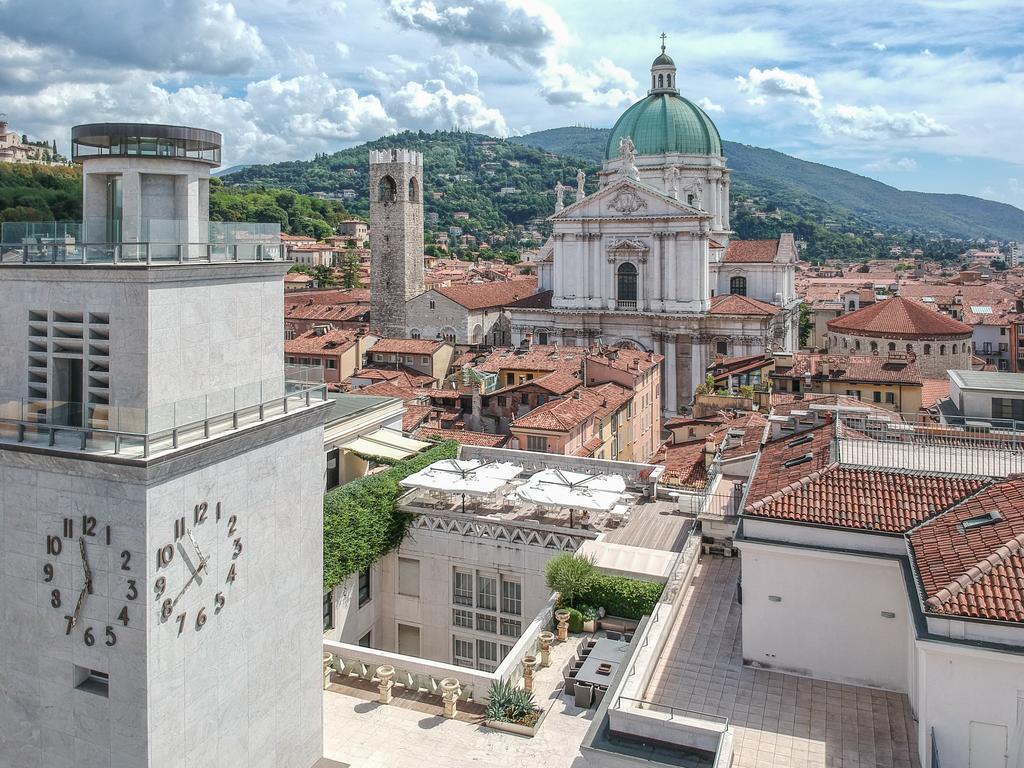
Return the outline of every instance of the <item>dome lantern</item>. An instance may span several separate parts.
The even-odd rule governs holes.
[[[651,88],[648,94],[664,93],[675,94],[679,93],[676,80],[676,67],[672,58],[667,55],[665,42],[667,35],[662,33],[661,53],[653,62],[651,68]]]

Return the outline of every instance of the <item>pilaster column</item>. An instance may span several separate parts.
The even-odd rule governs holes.
[[[121,173],[122,181],[122,242],[141,242],[144,238],[145,234],[143,230],[142,213],[141,175],[138,171],[126,170]],[[109,210],[106,215],[110,216]]]

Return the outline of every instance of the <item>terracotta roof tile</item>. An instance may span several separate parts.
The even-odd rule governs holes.
[[[734,294],[713,296],[710,301],[710,315],[743,315],[770,316],[782,312],[781,308],[771,304],[745,296]]]
[[[377,341],[370,349],[370,353],[393,354],[414,354],[431,355],[448,342],[428,339],[410,339],[388,338]]]
[[[803,378],[809,373],[814,380],[818,380],[904,384],[922,384],[922,376],[916,360],[905,356],[857,355],[830,355],[811,353],[794,353],[793,358],[793,365],[787,369],[777,366],[770,376],[774,378]],[[827,373],[824,372],[826,364],[828,369]]]
[[[592,418],[601,418],[625,404],[632,396],[632,391],[613,383],[609,383],[594,387],[582,387],[577,389],[568,397],[547,402],[514,421],[511,426],[515,428],[537,429],[560,432],[570,431],[582,425]]]
[[[725,255],[724,263],[771,263],[777,255],[779,243],[778,239],[771,240],[730,240]]]
[[[466,308],[472,310],[502,307],[534,294],[537,288],[537,278],[528,277],[503,281],[475,284],[454,285],[446,288],[434,289],[439,293]]]
[[[416,436],[423,439],[454,440],[467,445],[501,448],[508,441],[509,436],[463,430],[422,427],[417,431]]]
[[[902,297],[893,297],[828,321],[828,330],[842,333],[884,338],[911,339],[951,339],[970,338],[972,331],[971,327],[920,302]]]
[[[426,405],[406,404],[403,416],[403,421],[402,428],[403,432],[410,433],[420,426],[425,419],[429,416],[432,410],[431,406]]]
[[[666,485],[691,488],[704,488],[707,484],[708,477],[705,456],[705,440],[696,440],[687,442],[674,444],[664,444],[655,459],[655,463],[664,464],[665,471],[660,482]]]
[[[991,485],[938,517],[915,529],[907,536],[920,586],[925,596],[925,610],[932,613],[1024,623],[1024,479],[1018,476]],[[965,520],[979,519],[996,512],[1001,517],[986,524],[964,527]]]
[[[290,355],[301,354],[337,354],[347,349],[357,342],[359,336],[354,330],[331,329],[319,334],[314,328],[289,340],[285,341],[284,349],[286,354]]]

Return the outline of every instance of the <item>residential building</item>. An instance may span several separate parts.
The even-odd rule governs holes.
[[[454,346],[448,341],[429,339],[413,339],[394,338],[377,340],[369,349],[366,358],[367,367],[383,369],[392,368],[400,366],[439,381],[447,377],[454,353]]]
[[[369,227],[368,223],[361,219],[347,219],[340,222],[339,229],[339,236],[347,247],[354,248],[365,248],[367,244],[369,236]]]
[[[48,164],[56,162],[55,151],[45,144],[27,143],[21,135],[10,129],[6,121],[0,119],[0,162],[15,163],[37,163]]]
[[[968,425],[981,431],[988,425],[1002,429],[1009,427],[1013,430],[1019,428],[1017,422],[1024,422],[1024,374],[998,373],[985,371],[963,370],[952,370],[948,372],[949,384],[949,398],[940,403],[939,411],[944,422],[961,426]]]
[[[361,367],[364,355],[377,341],[376,337],[357,330],[342,330],[333,328],[328,325],[316,325],[311,329],[301,333],[285,341],[284,348],[287,364],[311,367],[322,370],[322,382],[329,384],[337,384],[349,378]]]
[[[769,374],[775,390],[782,393],[844,395],[881,406],[896,412],[912,413],[935,402],[923,403],[925,381],[915,358],[902,353],[889,353],[885,355],[828,355],[813,353],[776,354],[774,370]]]

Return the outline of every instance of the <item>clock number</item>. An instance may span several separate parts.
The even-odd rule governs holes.
[[[215,521],[219,522],[221,515],[221,502],[217,502],[215,509]]]
[[[242,550],[242,544],[240,538],[236,538],[234,541],[234,549],[232,557],[237,558],[241,554]]]
[[[75,617],[72,615],[64,615],[67,622],[66,631],[65,635],[70,635],[72,630],[75,625]]]
[[[161,617],[165,620],[169,618],[173,610],[173,602],[169,598],[164,600],[161,609]]]
[[[204,608],[200,608],[197,615],[195,625],[197,631],[201,630],[207,621]]]
[[[172,544],[168,544],[158,550],[157,563],[157,567],[164,567],[170,564],[174,556],[174,548]]]
[[[166,588],[166,578],[162,576],[156,580],[154,586],[154,590],[157,597],[160,597],[164,592]]]
[[[112,627],[107,625],[105,632],[106,638],[105,644],[107,647],[111,647],[115,645],[117,641],[117,639]]]
[[[207,502],[203,502],[196,505],[194,509],[194,525],[198,525],[205,522],[208,509]]]
[[[119,614],[118,613],[117,620],[121,621],[124,626],[127,626],[129,622],[129,619],[127,606],[124,606]],[[108,633],[110,628],[108,626]]]
[[[178,635],[180,636],[182,634],[185,622],[186,617],[186,613],[182,612],[177,618],[179,625]]]
[[[70,518],[63,518],[63,534],[65,538],[73,538],[73,520]]]
[[[121,569],[125,571],[130,571],[129,565],[131,557],[130,552],[124,549],[121,553],[122,562]]]
[[[92,627],[87,627],[84,633],[83,638],[85,645],[90,647],[95,644],[95,638],[92,631]]]
[[[214,602],[215,606],[215,613],[219,613],[224,606],[226,601],[223,592],[217,592],[215,596]]]
[[[236,576],[236,571],[235,564],[231,564],[226,580],[227,583],[234,583]]]
[[[175,520],[174,531],[174,535],[175,541],[185,536],[186,532],[185,519],[183,516]]]
[[[82,518],[82,523],[83,535],[90,536],[95,536],[95,530],[97,523],[96,517],[85,515]]]
[[[48,583],[53,581],[54,575],[54,569],[52,564],[46,563],[43,567],[44,578],[44,582]]]
[[[129,579],[127,583],[128,583],[128,592],[126,596],[126,600],[134,600],[138,597],[138,592],[135,580]]]
[[[106,533],[105,535],[106,537],[106,545],[110,546],[111,542],[111,528],[108,524],[105,529]]]
[[[46,549],[48,555],[59,556],[62,550],[62,541],[58,536],[48,535],[47,538],[47,544]]]
[[[59,589],[54,589],[51,593],[51,603],[52,607],[57,608],[61,607],[61,598]]]
[[[236,528],[237,518],[235,515],[230,515],[228,519],[229,528],[227,533],[228,537],[234,536],[236,532]]]

